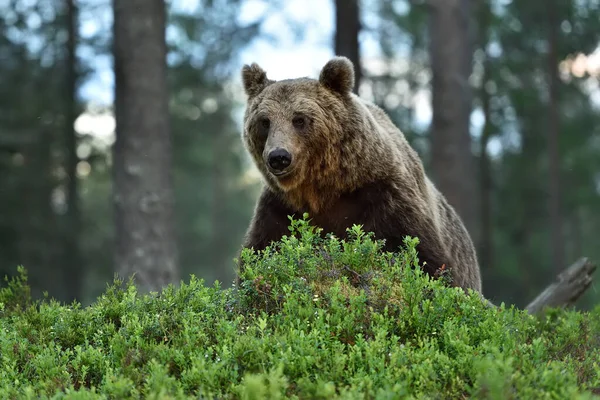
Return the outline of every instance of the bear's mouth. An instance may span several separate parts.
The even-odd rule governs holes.
[[[291,174],[292,172],[292,170],[290,169],[288,170],[280,171],[276,171],[270,170],[270,173],[274,176],[279,179],[281,179]]]
[[[273,177],[279,181],[281,181],[291,176],[295,170],[294,165],[291,165],[286,168],[281,170],[272,168],[267,164],[266,166],[268,171]]]

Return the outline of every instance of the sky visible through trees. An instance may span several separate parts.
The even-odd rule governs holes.
[[[264,23],[263,31],[276,38],[276,44],[262,37],[257,38],[247,48],[242,50],[236,65],[240,67],[245,63],[259,61],[273,79],[282,79],[308,75],[315,75],[323,64],[334,54],[330,41],[334,26],[333,3],[321,0],[287,0],[285,5],[277,8]],[[84,100],[103,105],[111,104],[113,97],[112,87],[114,83],[110,56],[94,56],[95,72],[81,87],[80,94]],[[112,20],[106,0],[85,0],[86,3],[105,5],[86,20],[81,21],[80,30],[81,35],[88,35],[107,28]],[[365,68],[377,73],[383,68],[379,59],[379,45],[373,35],[364,34],[360,36],[361,56]],[[250,23],[269,10],[268,0],[251,0],[246,2],[239,17],[240,24]],[[432,114],[429,90],[424,90],[417,95],[415,117],[416,123],[426,127],[431,121]],[[600,49],[589,55],[581,55],[576,59],[564,65],[572,64],[574,74],[583,74],[585,70],[600,71]],[[93,130],[101,137],[112,131],[114,124],[110,116],[94,117]],[[189,12],[199,5],[199,0],[171,0],[172,7],[182,12]],[[286,22],[286,17],[307,25],[308,33],[296,39],[292,30]],[[471,116],[472,132],[478,135],[483,125],[483,116],[480,109],[474,109]],[[494,138],[489,145],[489,151],[494,156],[500,149],[499,143]],[[491,44],[489,50],[491,54],[500,55],[501,51],[497,45]],[[600,93],[592,93],[591,98],[600,106]],[[239,78],[236,74],[231,78],[239,84]],[[410,55],[407,48],[399,54]],[[405,7],[404,3],[400,2],[399,8]],[[84,114],[83,120],[91,118]],[[369,10],[364,10],[368,17]],[[310,11],[318,9],[319,13]]]
[[[236,66],[241,67],[244,63],[259,62],[268,72],[273,79],[282,79],[303,76],[315,76],[324,63],[334,54],[330,41],[334,28],[333,3],[319,0],[287,0],[284,5],[276,7],[276,12],[272,12],[264,23],[263,32],[275,36],[275,42],[261,37],[256,38],[248,47],[240,52]],[[96,56],[95,61],[95,72],[81,88],[80,93],[85,100],[104,105],[112,103],[113,97],[112,85],[114,85],[111,58],[107,56]],[[378,45],[375,39],[367,35],[360,35],[361,56],[366,69],[377,71],[382,69],[381,62],[378,58]],[[268,1],[258,0],[246,1],[239,18],[240,23],[250,23],[271,10],[268,5]],[[91,34],[106,28],[111,21],[110,9],[103,7],[100,14],[96,14],[86,21],[82,21],[80,29],[82,34]],[[424,91],[418,97],[416,117],[419,124],[425,126],[429,124],[431,117],[431,107],[428,93]],[[101,136],[112,129],[114,122],[107,116],[95,120],[94,127]],[[199,0],[172,0],[172,7],[183,12],[189,12],[197,6]],[[291,18],[297,23],[305,24],[309,32],[299,37],[294,37],[294,32],[286,22],[286,18]],[[473,118],[473,124],[481,125],[481,117],[475,114]],[[84,0],[91,3],[105,4],[107,0]],[[233,75],[232,80],[239,84],[239,75]],[[310,12],[318,8],[318,13]],[[408,55],[408,48],[404,54]]]

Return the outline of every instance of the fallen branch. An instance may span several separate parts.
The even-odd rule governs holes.
[[[525,309],[531,314],[538,314],[546,307],[566,307],[575,303],[589,287],[592,281],[592,274],[596,269],[596,265],[592,264],[587,258],[583,257],[573,264],[558,276],[556,281],[549,286],[536,297]]]

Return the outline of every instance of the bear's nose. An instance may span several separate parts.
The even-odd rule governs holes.
[[[269,153],[268,158],[268,163],[271,168],[275,171],[282,171],[286,168],[291,164],[292,158],[291,154],[286,150],[281,148],[277,148]]]

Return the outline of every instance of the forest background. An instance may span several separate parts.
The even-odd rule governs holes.
[[[155,289],[193,275],[229,286],[234,278],[235,258],[261,186],[260,177],[246,154],[239,136],[244,101],[239,72],[242,64],[257,61],[273,79],[314,76],[333,54],[348,56],[357,66],[357,93],[383,107],[421,155],[429,174],[460,213],[476,243],[483,274],[484,294],[493,301],[524,306],[563,269],[583,255],[600,261],[600,2],[596,0],[511,1],[507,0],[395,0],[171,0],[0,0],[0,275],[14,275],[19,264],[28,269],[33,293],[90,304],[116,273],[136,272],[142,288]],[[586,309],[600,301],[597,282],[577,304]]]

